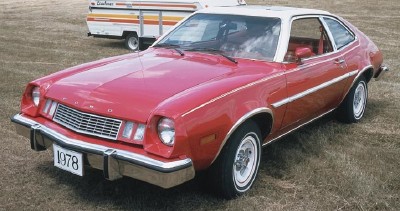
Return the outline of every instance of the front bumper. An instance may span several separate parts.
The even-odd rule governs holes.
[[[111,148],[100,145],[88,143],[80,140],[70,138],[33,120],[17,113],[11,120],[16,126],[16,130],[18,134],[30,139],[32,149],[38,151],[52,149],[54,143],[64,148],[83,153],[87,164],[94,168],[102,170],[106,179],[111,180],[115,180],[126,176],[140,180],[165,188],[169,188],[183,183],[194,178],[195,174],[194,168],[191,159],[188,158],[180,160],[176,160],[169,162],[165,162],[158,160],[139,154],[123,150]]]

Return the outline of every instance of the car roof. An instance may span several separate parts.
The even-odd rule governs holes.
[[[229,9],[226,7],[215,7],[199,10],[198,13],[205,13],[214,14],[212,13],[220,14],[243,15],[250,16],[273,17],[277,17],[283,19],[289,19],[294,16],[305,15],[333,15],[326,11],[313,9],[297,8],[292,7],[276,6],[272,6],[250,5],[244,5],[242,6],[229,7]]]

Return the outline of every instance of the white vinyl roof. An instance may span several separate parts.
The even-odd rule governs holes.
[[[272,6],[264,6],[246,5],[248,6],[225,7],[212,7],[197,11],[200,13],[213,13],[220,14],[243,15],[250,16],[273,17],[277,17],[285,20],[289,19],[294,16],[303,15],[331,15],[330,13],[322,10],[311,9],[297,8],[290,7]]]

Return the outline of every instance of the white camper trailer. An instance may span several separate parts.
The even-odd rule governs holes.
[[[244,5],[247,3],[243,0],[155,0],[89,0],[89,12],[87,16],[87,23],[89,31],[88,36],[116,39],[124,39],[126,48],[133,50],[137,50],[139,46],[139,41],[148,45],[155,41],[156,37],[161,35],[185,17],[198,10],[203,8],[219,6],[233,6]]]

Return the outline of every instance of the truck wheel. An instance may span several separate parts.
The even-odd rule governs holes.
[[[343,122],[346,123],[355,123],[359,121],[363,116],[366,108],[368,95],[368,87],[364,76],[361,76],[356,82],[350,90],[346,97],[340,106],[338,110],[338,119]]]
[[[128,34],[125,39],[125,45],[127,49],[135,51],[138,50],[139,44],[139,40],[137,34],[133,32],[132,32]]]
[[[212,187],[225,198],[230,199],[234,198],[243,194],[250,189],[256,178],[261,157],[261,145],[260,143],[261,139],[260,130],[256,124],[252,121],[248,121],[237,129],[228,140],[221,153],[211,168],[211,174],[209,178],[211,182]]]

